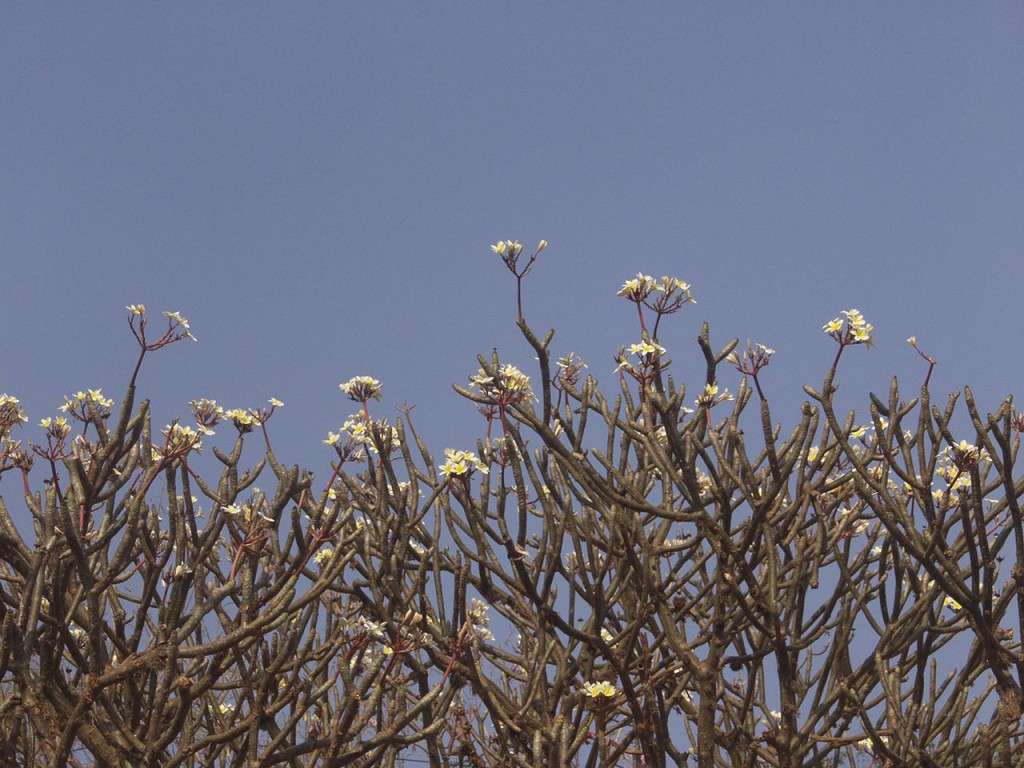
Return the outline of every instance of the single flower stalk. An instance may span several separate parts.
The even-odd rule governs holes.
[[[368,404],[369,399],[381,400],[382,383],[371,376],[357,376],[339,385],[339,389],[355,402],[361,403],[364,417],[369,421]]]
[[[752,345],[748,338],[747,349],[740,355],[735,350],[726,357],[727,361],[736,367],[738,371],[751,377],[759,396],[762,401],[766,400],[765,396],[759,382],[759,372],[770,364],[771,359],[776,351],[762,344]]]
[[[507,267],[517,279],[517,298],[518,322],[523,324],[524,320],[522,301],[522,281],[529,272],[540,253],[548,247],[548,241],[542,239],[534,252],[522,267],[519,266],[519,259],[523,251],[523,246],[518,240],[502,240],[491,246],[491,251],[500,257]]]
[[[839,346],[831,368],[826,378],[825,394],[829,394],[831,390],[831,384],[843,351],[847,346],[865,344],[870,348],[874,344],[873,333],[874,327],[865,320],[861,312],[855,309],[841,311],[845,318],[837,317],[822,326],[822,331],[833,338]]]

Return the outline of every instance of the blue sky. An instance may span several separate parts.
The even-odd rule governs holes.
[[[706,319],[716,341],[750,338],[779,350],[764,380],[778,422],[795,423],[805,382],[818,387],[835,349],[819,328],[843,309],[858,307],[876,328],[877,348],[848,350],[839,379],[845,404],[866,415],[868,390],[884,391],[895,374],[915,393],[925,368],[904,341],[912,333],[939,362],[932,384],[937,399],[969,383],[987,411],[1018,390],[1024,363],[1015,351],[1024,240],[1024,6],[1017,3],[698,4],[62,3],[7,6],[0,34],[0,209],[3,285],[0,390],[20,397],[33,422],[55,413],[66,393],[89,386],[120,397],[135,357],[125,304],[183,312],[200,343],[174,346],[150,358],[139,382],[163,421],[188,412],[187,401],[208,396],[227,406],[255,406],[273,395],[287,403],[271,424],[281,459],[323,470],[331,454],[319,441],[355,410],[336,385],[359,373],[383,380],[386,396],[374,415],[391,417],[405,400],[432,449],[472,446],[483,422],[449,387],[477,370],[475,355],[498,347],[503,358],[533,373],[532,354],[515,329],[514,281],[488,247],[499,238],[551,241],[526,283],[526,317],[538,332],[555,327],[554,354],[577,351],[608,388],[617,346],[639,340],[631,305],[614,293],[637,270],[689,281],[699,303],[668,320],[660,340],[673,353],[675,377],[698,389],[703,372],[694,338]],[[720,382],[735,391],[738,373]]]

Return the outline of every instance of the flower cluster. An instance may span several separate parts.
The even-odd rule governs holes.
[[[651,336],[656,338],[660,321],[663,316],[677,312],[686,303],[696,303],[692,295],[690,285],[678,279],[664,276],[659,281],[651,276],[638,272],[635,278],[627,280],[617,294],[636,304],[641,329],[646,335],[647,329],[642,310],[644,306],[656,313],[657,318]],[[657,294],[657,298],[651,299],[652,294]]]
[[[381,397],[382,386],[381,382],[369,376],[357,376],[339,385],[339,389],[348,396],[351,400],[364,404],[371,399],[379,400]]]
[[[166,438],[162,451],[165,456],[173,454],[182,455],[192,450],[201,451],[202,434],[188,426],[182,425],[174,421],[164,428],[161,432]]]
[[[373,437],[374,429],[382,437],[388,449],[392,450],[401,445],[398,430],[390,425],[386,419],[371,420],[362,413],[356,413],[347,419],[337,433],[330,431],[323,443],[336,449],[340,458],[346,461],[363,458],[365,448],[374,453],[378,452]]]
[[[875,750],[874,743],[871,738],[864,738],[857,742],[856,747],[859,750],[875,756]],[[884,746],[888,746],[889,740],[886,735],[880,735],[878,738],[879,742]]]
[[[168,319],[168,327],[161,337],[154,342],[147,339],[146,329],[148,322],[145,305],[140,303],[125,306],[129,313],[129,326],[133,334],[142,350],[142,355],[186,338],[196,341],[196,337],[192,334],[188,320],[177,311],[162,313]],[[130,386],[135,386],[135,376],[133,375]],[[137,367],[135,373],[139,373]]]
[[[65,396],[65,403],[58,409],[81,421],[87,420],[91,412],[102,418],[108,418],[115,401],[102,396],[102,388],[93,390],[80,391],[69,397]]]
[[[851,344],[866,344],[870,347],[873,343],[872,334],[874,327],[866,321],[858,309],[851,309],[840,312],[847,317],[845,321],[841,318],[837,317],[822,327],[823,332],[830,335],[843,346]]]
[[[358,420],[351,418],[344,423],[337,433],[329,430],[327,438],[323,440],[323,444],[330,446],[338,446],[342,444],[343,439],[347,437],[349,442],[355,445],[364,445],[370,441],[366,433],[365,420]]]
[[[500,256],[509,268],[514,272],[516,271],[516,262],[523,250],[523,246],[518,240],[502,240],[491,246],[491,251]],[[541,239],[531,261],[548,246],[548,241]]]
[[[166,311],[162,313],[169,320],[169,329],[168,333],[172,333],[179,338],[188,338],[194,341],[198,341],[191,332],[188,320],[177,311],[170,312]]]
[[[741,355],[734,350],[726,358],[729,363],[733,365],[743,374],[755,376],[763,368],[769,364],[775,350],[759,343],[754,345],[748,340],[746,349]]]
[[[657,282],[651,276],[638,272],[636,277],[631,279],[626,280],[622,287],[617,293],[618,296],[624,297],[633,302],[642,302],[652,293],[657,289]]]
[[[199,426],[199,431],[206,435],[212,435],[212,427],[222,420],[230,420],[241,434],[251,432],[256,426],[264,424],[278,407],[282,407],[285,403],[274,397],[268,399],[270,407],[222,409],[214,400],[203,399],[190,402],[194,416]]]
[[[521,242],[510,240],[503,240],[491,246],[491,251],[506,260],[516,258],[521,252],[523,248]]]
[[[65,417],[58,417],[52,418],[48,417],[41,420],[39,425],[46,431],[48,438],[58,442],[66,438],[71,433],[71,428],[69,423]]]
[[[239,431],[244,433],[251,431],[257,422],[252,410],[236,408],[223,411],[223,417],[231,421]]]
[[[465,451],[457,451],[449,448],[445,450],[446,461],[439,467],[442,476],[448,479],[455,477],[468,477],[475,470],[487,475],[489,470],[486,464],[480,461],[474,453]]]
[[[555,362],[558,369],[558,381],[571,386],[575,386],[579,381],[582,376],[582,371],[588,367],[582,359],[577,356],[574,352],[570,352],[567,356],[560,358]]]
[[[487,627],[490,619],[488,614],[489,606],[485,603],[475,598],[471,599],[471,605],[468,615],[469,622],[473,629],[478,640],[489,641],[494,639],[494,635]]]
[[[529,377],[524,374],[516,367],[510,364],[504,364],[492,375],[488,374],[484,369],[480,369],[476,375],[468,377],[470,385],[479,389],[481,393],[498,405],[505,405],[525,400],[532,396]]]
[[[378,640],[386,640],[387,638],[384,627],[381,623],[368,619],[360,615],[355,624],[355,628],[357,633],[366,635]]]
[[[315,563],[321,567],[330,562],[335,553],[334,549],[330,547],[325,547],[317,552],[313,559]]]
[[[665,348],[658,344],[644,340],[638,343],[630,345],[629,352],[636,355],[643,360],[650,360],[654,356],[660,356],[666,353]]]
[[[364,445],[369,442],[369,438],[366,433],[365,420],[358,420],[351,418],[345,422],[338,432],[328,431],[328,437],[323,440],[323,444],[330,446],[338,446],[342,444],[343,439],[347,437],[349,442],[355,445]]]
[[[848,434],[848,437],[852,439],[864,440],[868,435],[869,431],[873,430],[873,425],[855,425]]]
[[[593,681],[586,683],[583,687],[583,691],[584,695],[590,698],[597,698],[601,697],[610,698],[615,696],[618,692],[617,687],[606,681],[597,682]]]
[[[971,470],[989,458],[987,452],[962,439],[958,444],[944,448],[939,454],[935,473],[937,477],[945,481],[945,488],[934,488],[932,492],[933,498],[937,504],[941,503],[946,494],[955,491],[967,491],[971,486]]]
[[[524,278],[530,271],[539,254],[548,246],[548,242],[542,239],[537,248],[522,267],[518,264],[519,258],[523,251],[523,245],[518,240],[503,240],[491,246],[491,251],[500,256],[505,265],[517,280],[517,297],[518,321],[523,322],[522,282]]]
[[[250,409],[250,413],[253,419],[256,423],[261,425],[266,422],[277,408],[283,407],[284,403],[275,397],[268,398],[269,408],[265,406]]]
[[[255,521],[261,520],[267,522],[273,522],[273,518],[265,514],[261,511],[266,505],[266,497],[258,488],[254,486],[251,498],[242,504],[236,503],[224,507],[224,512],[233,517],[241,517],[247,524],[251,524]]]
[[[225,411],[212,399],[202,399],[194,400],[189,403],[193,411],[193,415],[198,426],[198,430],[205,435],[210,435],[214,434],[212,429],[219,421],[225,417]]]
[[[961,440],[958,444],[952,446],[951,456],[951,460],[954,466],[961,471],[967,471],[979,465],[980,462],[988,459],[987,452],[970,443],[965,440]]]
[[[27,422],[28,419],[17,398],[4,393],[0,395],[0,439],[6,439],[14,425]]]
[[[655,303],[666,302],[662,312],[674,311],[686,303],[696,303],[692,296],[691,285],[676,278],[664,276],[659,281],[651,276],[638,272],[635,278],[627,280],[616,294],[636,303],[645,302],[653,293],[657,292],[661,294]],[[670,304],[676,307],[671,310],[666,310]]]
[[[766,400],[759,378],[760,371],[768,365],[776,351],[762,344],[752,345],[748,338],[747,349],[741,354],[734,350],[726,358],[728,362],[735,366],[740,373],[751,377],[758,394],[762,401]]]
[[[636,356],[642,369],[646,370],[654,367],[656,362],[667,353],[666,349],[659,344],[645,339],[626,348],[621,348],[616,356],[617,366],[614,372],[625,372],[637,377],[635,365],[628,360],[627,353]]]
[[[713,407],[721,402],[733,400],[733,396],[729,393],[728,389],[720,391],[717,383],[705,384],[703,392],[696,398],[695,403],[698,407],[709,408]]]

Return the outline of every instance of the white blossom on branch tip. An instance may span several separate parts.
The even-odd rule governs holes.
[[[162,313],[168,320],[170,324],[169,333],[178,330],[178,338],[188,338],[194,341],[197,341],[196,337],[192,334],[188,320],[177,311],[166,311]]]
[[[845,321],[839,316],[822,326],[822,331],[831,336],[843,346],[850,344],[867,344],[870,348],[873,344],[872,333],[874,329],[873,325],[867,323],[862,313],[855,309],[843,310],[840,314],[845,316]]]
[[[315,563],[321,567],[328,563],[335,553],[334,549],[330,547],[325,547],[317,552],[313,559]]]
[[[61,440],[67,437],[71,431],[71,427],[68,422],[64,417],[58,417],[52,418],[48,417],[41,420],[39,425],[45,430],[49,436],[56,440]]]
[[[523,248],[522,244],[518,241],[514,240],[503,240],[491,246],[491,251],[504,258],[514,258],[519,255]],[[546,241],[542,241],[545,248],[547,244]]]
[[[529,377],[516,367],[510,364],[504,364],[498,368],[494,375],[490,375],[486,370],[480,369],[476,375],[468,377],[470,385],[481,390],[481,393],[497,403],[507,404],[524,400],[532,396]]]
[[[654,278],[648,275],[638,272],[636,277],[625,281],[622,287],[616,294],[635,302],[643,301],[653,292],[658,289],[658,285]]]
[[[720,391],[717,383],[705,384],[703,392],[696,398],[695,403],[698,407],[705,407],[710,408],[722,402],[733,400],[733,395],[726,389]]]
[[[12,427],[18,424],[27,422],[28,418],[23,409],[18,398],[4,393],[0,395],[0,438],[6,438]]]
[[[645,340],[635,344],[630,345],[629,352],[638,356],[653,355],[651,354],[662,355],[666,353],[666,350],[663,346]]]
[[[90,389],[92,390],[79,391],[70,396],[64,396],[65,403],[58,408],[63,412],[70,414],[73,418],[84,421],[88,416],[90,412],[94,412],[101,418],[108,417],[114,404],[113,400],[102,395],[102,389]]]
[[[474,453],[466,451],[458,451],[449,448],[445,450],[446,461],[439,468],[441,475],[447,479],[454,477],[467,477],[475,470],[485,474],[489,472],[487,465],[480,461]]]
[[[583,693],[590,698],[596,698],[603,697],[610,698],[615,696],[618,692],[617,687],[606,681],[588,682],[583,687]]]
[[[379,400],[381,397],[382,386],[381,382],[369,376],[357,376],[339,385],[339,389],[349,397],[352,401],[364,403],[371,399],[375,399]]]

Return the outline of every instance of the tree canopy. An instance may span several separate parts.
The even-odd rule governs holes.
[[[697,339],[706,367],[699,381],[675,381],[668,352],[658,341],[660,322],[693,301],[690,286],[678,279],[636,275],[618,294],[636,305],[640,341],[618,352],[617,386],[602,390],[576,354],[558,358],[523,318],[523,281],[546,242],[527,258],[516,240],[492,247],[517,280],[519,328],[538,365],[529,375],[494,353],[458,391],[486,418],[478,445],[432,451],[417,434],[410,410],[389,422],[373,410],[382,383],[359,375],[340,386],[358,411],[324,441],[336,454],[328,480],[280,461],[270,438],[279,400],[257,408],[227,409],[208,399],[192,402],[192,418],[156,427],[136,380],[146,355],[192,336],[187,319],[172,311],[156,337],[144,305],[127,308],[140,356],[119,404],[93,389],[68,396],[62,416],[40,421],[41,437],[25,437],[27,417],[14,395],[0,396],[0,764],[55,766],[635,766],[1021,766],[1023,759],[1024,528],[1016,463],[1024,420],[1009,398],[990,414],[979,409],[969,388],[935,403],[927,386],[934,361],[910,339],[923,361],[923,385],[870,396],[868,424],[836,411],[834,391],[846,357],[871,344],[873,328],[855,308],[823,326],[836,351],[820,388],[805,388],[808,398],[790,431],[775,423],[762,380],[774,352],[762,344],[714,343],[706,324]],[[734,395],[719,386],[719,371],[730,366],[744,375]],[[954,414],[965,411],[972,427],[967,436],[952,433]]]

